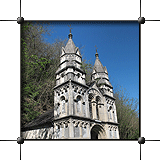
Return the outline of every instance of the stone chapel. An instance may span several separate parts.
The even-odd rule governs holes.
[[[100,61],[99,56],[96,49],[95,59],[95,63],[94,65],[90,83],[86,85],[85,77],[86,73],[82,70],[81,66],[82,62],[82,57],[78,47],[76,47],[72,39],[73,35],[72,35],[71,30],[68,36],[68,41],[65,47],[62,47],[62,51],[60,57],[60,62],[58,70],[56,72],[56,85],[53,90],[54,90],[54,106],[52,110],[47,111],[26,125],[21,131],[21,136],[25,139],[120,139],[119,135],[117,118],[115,100],[113,96],[113,88],[109,80],[108,73],[106,67],[104,67]]]

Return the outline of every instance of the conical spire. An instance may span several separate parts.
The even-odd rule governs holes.
[[[97,52],[97,48],[96,51],[96,55],[95,53],[96,58],[94,66],[94,68],[96,71],[97,72],[104,72],[105,71],[103,66],[99,59],[99,54]]]
[[[106,84],[110,86],[111,87],[113,86],[110,84],[108,75],[107,68],[103,66],[99,59],[99,56],[97,52],[97,48],[96,50],[96,55],[95,53],[96,58],[95,63],[93,69],[92,76],[92,80],[99,79],[97,83],[98,84]]]
[[[65,47],[65,53],[75,53],[76,52],[76,48],[77,48],[74,43],[72,39],[73,35],[72,36],[71,29],[73,28],[70,28],[70,32],[68,36],[69,39]]]

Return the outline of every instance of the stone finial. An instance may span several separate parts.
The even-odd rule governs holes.
[[[96,50],[96,54],[95,55],[97,59],[99,56],[97,52],[97,46],[95,45]]]
[[[70,31],[69,36],[68,34],[69,39],[72,39],[73,36],[71,32],[71,29],[74,29],[72,28],[71,27],[71,23],[70,25],[67,26],[70,27]]]
[[[68,38],[71,39],[72,39],[73,36],[72,33],[69,33]]]
[[[97,52],[96,51],[95,57],[98,58],[99,56]]]

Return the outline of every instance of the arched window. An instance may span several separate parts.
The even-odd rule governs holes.
[[[113,118],[114,122],[116,122],[115,113],[113,110],[112,114],[113,112]]]
[[[81,110],[81,104],[82,104],[81,100],[81,96],[77,96],[77,112],[80,112]]]
[[[96,104],[96,109],[97,119],[99,119],[99,115],[98,104]]]
[[[64,82],[64,76],[65,76],[63,72],[61,75],[61,83]]]
[[[94,97],[94,96],[91,92],[88,97],[89,104],[89,108],[90,118],[92,118],[92,103],[91,102]]]
[[[99,107],[98,109],[99,106],[98,105],[100,104],[101,100],[100,96],[97,96],[96,99],[96,111],[97,119],[99,119]]]
[[[61,100],[62,112],[62,114],[65,113],[65,97],[63,96],[62,95]]]
[[[64,73],[62,73],[61,75],[62,79],[64,77]]]
[[[92,106],[90,100],[89,102],[89,108],[90,118],[92,118]]]
[[[114,138],[118,138],[117,137],[116,127],[114,130]]]
[[[112,120],[112,107],[110,106],[108,110],[108,115],[110,120]]]
[[[110,109],[110,119],[112,119],[112,114]]]
[[[79,74],[78,72],[77,77],[80,78],[80,73]]]
[[[109,126],[108,129],[108,138],[113,139],[113,133],[115,128],[113,126]]]
[[[100,96],[97,96],[96,98],[96,102],[99,103],[100,103],[101,99]]]
[[[113,129],[109,128],[109,135],[112,140],[113,137],[112,130]]]

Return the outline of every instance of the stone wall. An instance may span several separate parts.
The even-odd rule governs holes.
[[[95,126],[99,126],[100,129],[100,127],[104,129],[102,130],[98,130],[102,132],[99,135],[98,139],[119,139],[119,134],[118,127],[119,126],[106,124],[102,126],[98,123],[92,123],[91,125],[91,129],[90,128],[90,123],[88,122],[72,119],[74,120],[68,121],[68,123],[60,122],[59,123],[61,124],[55,124],[55,128],[51,127],[38,129],[31,130],[23,132],[22,133],[22,137],[25,139],[69,139],[90,139],[91,134],[90,136],[91,130]],[[74,133],[70,134],[74,136],[72,137],[68,136],[70,135],[69,131],[71,131]],[[71,127],[69,130],[69,126]],[[73,130],[71,129],[73,126]]]
[[[25,139],[54,139],[54,131],[53,127],[48,127],[50,128],[44,128],[32,130],[27,131],[23,132],[22,133],[22,137]]]

